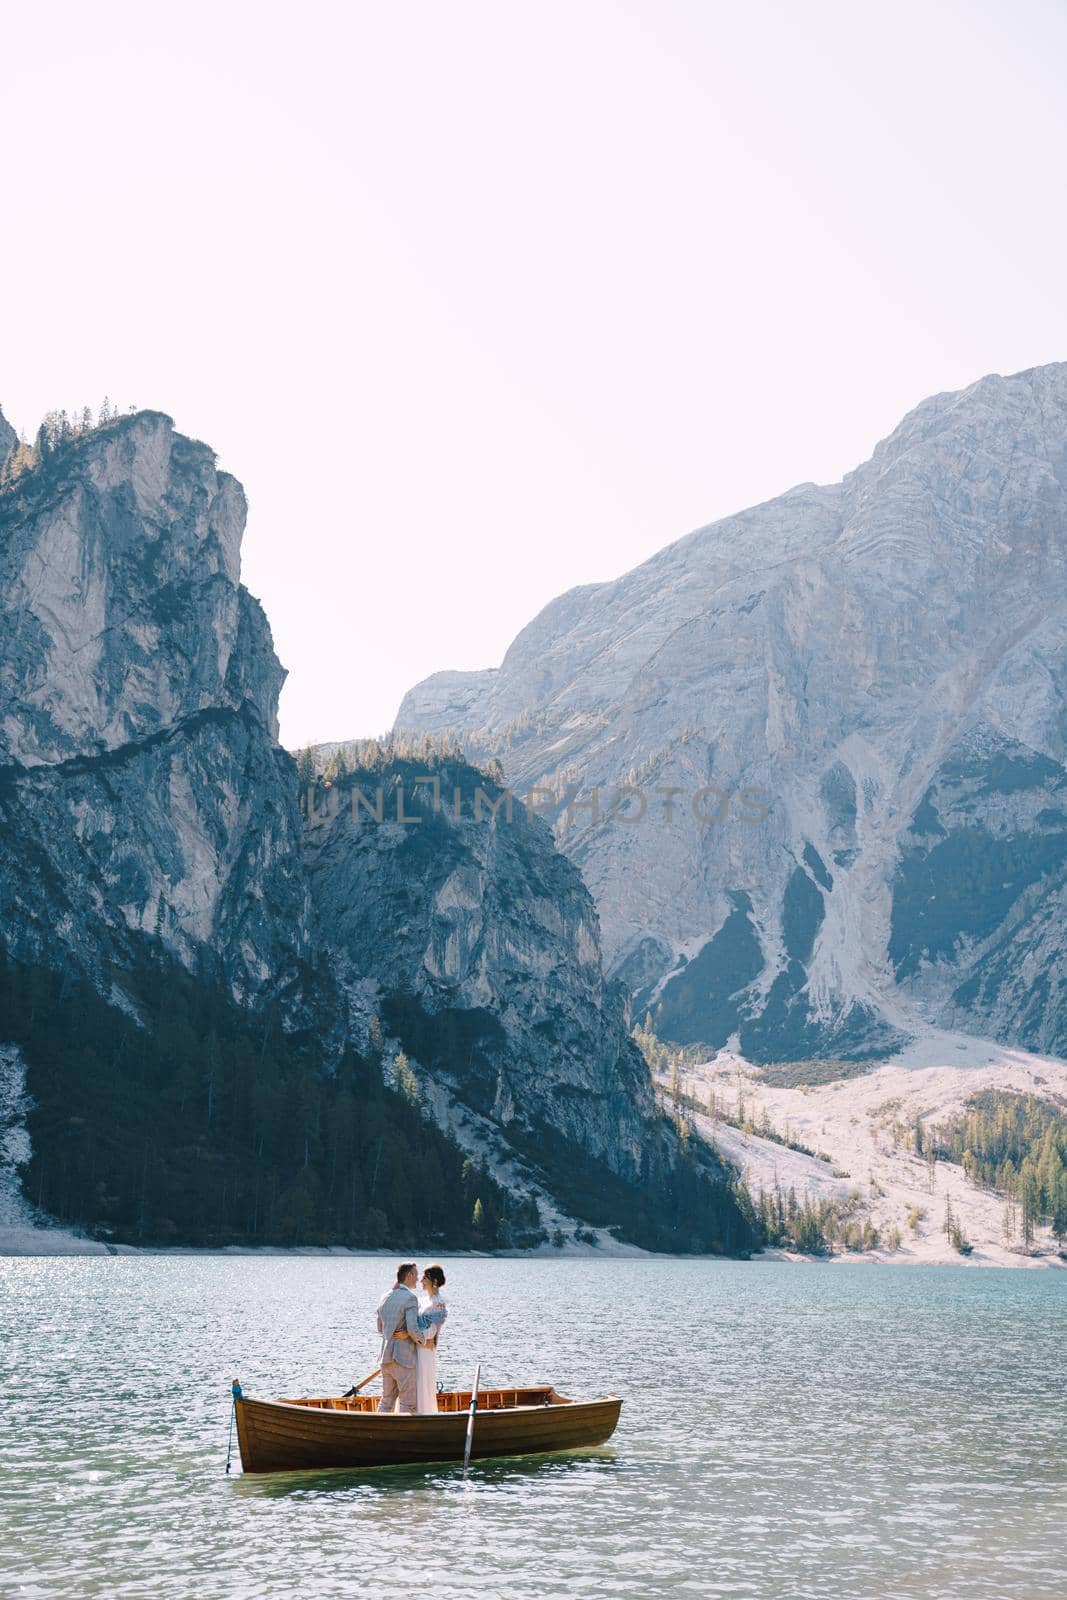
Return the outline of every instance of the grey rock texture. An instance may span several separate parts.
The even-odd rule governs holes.
[[[283,677],[261,607],[239,583],[244,494],[206,447],[181,436],[162,414],[140,413],[63,442],[0,492],[0,938],[13,961],[65,970],[137,1016],[137,970],[159,950],[248,1008],[279,1000],[289,1027],[312,1025],[321,1065],[328,1070],[350,1030],[365,1028],[373,1006],[456,1096],[518,1134],[550,1128],[624,1180],[636,1180],[651,1145],[659,1181],[677,1158],[673,1132],[655,1113],[649,1073],[628,1036],[621,996],[603,983],[596,911],[576,869],[556,849],[548,826],[519,812],[510,824],[470,819],[450,827],[438,812],[413,828],[358,829],[342,817],[326,824],[301,818],[295,764],[277,745],[277,700]],[[466,784],[489,781],[464,766]]]
[[[519,793],[538,783],[554,791],[557,835],[595,893],[609,963],[669,1037],[718,1045],[733,1037],[754,1058],[874,1053],[930,1019],[1061,1053],[1067,1052],[1064,915],[1067,910],[1067,365],[1055,364],[934,397],[917,407],[864,465],[833,486],[802,485],[779,498],[691,534],[619,580],[571,591],[549,606],[518,637],[495,672],[439,674],[409,692],[396,720],[403,729],[461,729],[472,751],[496,753]],[[641,790],[620,808],[645,817],[628,825],[609,810],[617,788]],[[599,789],[599,815],[564,805],[569,784],[586,800]]]
[[[69,443],[15,485],[3,499],[0,593],[5,629],[0,709],[0,753],[26,766],[117,749],[209,708],[251,709],[272,738],[277,734],[277,700],[283,677],[260,607],[239,584],[240,544],[247,508],[237,480],[217,470],[212,451],[176,433],[168,417],[141,413]]]
[[[0,467],[1,469],[18,442],[18,436],[0,410]]]
[[[394,761],[384,771],[360,773],[321,795],[306,824],[304,855],[323,944],[357,1030],[375,1012],[421,1064],[471,1106],[500,1122],[533,1133],[540,1124],[551,1126],[627,1179],[637,1179],[654,1099],[646,1065],[627,1034],[622,996],[603,982],[596,908],[577,870],[556,848],[549,827],[520,806],[475,812],[477,786],[498,800],[493,784],[461,762],[437,769],[443,800],[436,806],[429,787],[414,781],[426,768]],[[354,784],[375,808],[383,791],[381,823],[350,798]],[[400,824],[396,820],[396,784],[404,788]]]
[[[262,610],[239,582],[239,550],[245,515],[244,495],[235,479],[217,470],[211,450],[177,434],[166,416],[142,412],[65,444],[0,494],[0,913],[6,946],[20,959],[68,963],[108,993],[115,970],[128,965],[139,938],[155,935],[189,969],[206,962],[240,1002],[295,992],[313,951],[311,902],[299,859],[300,825],[292,763],[276,746],[278,693],[283,679]]]

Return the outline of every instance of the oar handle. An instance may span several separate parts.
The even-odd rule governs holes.
[[[358,1383],[345,1392],[342,1398],[347,1398],[355,1396],[363,1388],[382,1372],[380,1366]]]
[[[480,1374],[481,1362],[477,1364],[470,1402],[464,1454],[464,1474],[468,1469],[472,1446],[474,1423],[477,1406],[477,1400],[480,1381]]]

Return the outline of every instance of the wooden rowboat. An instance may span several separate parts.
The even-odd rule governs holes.
[[[471,1393],[457,1391],[439,1393],[437,1414],[380,1414],[377,1396],[260,1400],[235,1395],[236,1422],[242,1466],[246,1473],[445,1462],[463,1459]],[[472,1459],[554,1452],[602,1444],[614,1433],[623,1401],[612,1394],[589,1402],[574,1402],[546,1385],[527,1388],[480,1389],[473,1433]]]

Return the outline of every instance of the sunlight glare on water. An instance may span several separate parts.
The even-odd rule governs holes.
[[[251,1597],[376,1595],[432,1583],[434,1598],[723,1596],[775,1600],[1064,1600],[1067,1503],[1064,1398],[1067,1375],[1067,1273],[788,1265],[684,1260],[585,1261],[445,1259],[450,1318],[441,1349],[441,1376],[466,1388],[480,1359],[484,1381],[550,1381],[577,1398],[614,1390],[626,1400],[612,1443],[585,1454],[475,1464],[465,1485],[459,1467],[247,1477],[224,1475],[231,1376],[255,1396],[339,1392],[375,1367],[374,1305],[391,1280],[391,1262],[367,1257],[149,1257],[0,1259],[0,1593],[30,1600],[60,1597]]]

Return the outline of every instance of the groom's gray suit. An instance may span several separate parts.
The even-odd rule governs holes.
[[[417,1344],[423,1341],[418,1328],[418,1301],[414,1292],[398,1282],[380,1301],[377,1310],[377,1327],[382,1339],[381,1355],[382,1397],[378,1409],[382,1412],[392,1411],[398,1399],[400,1412],[413,1413],[417,1410],[417,1383],[416,1378]],[[405,1331],[411,1336],[406,1340],[393,1337],[398,1330]]]

